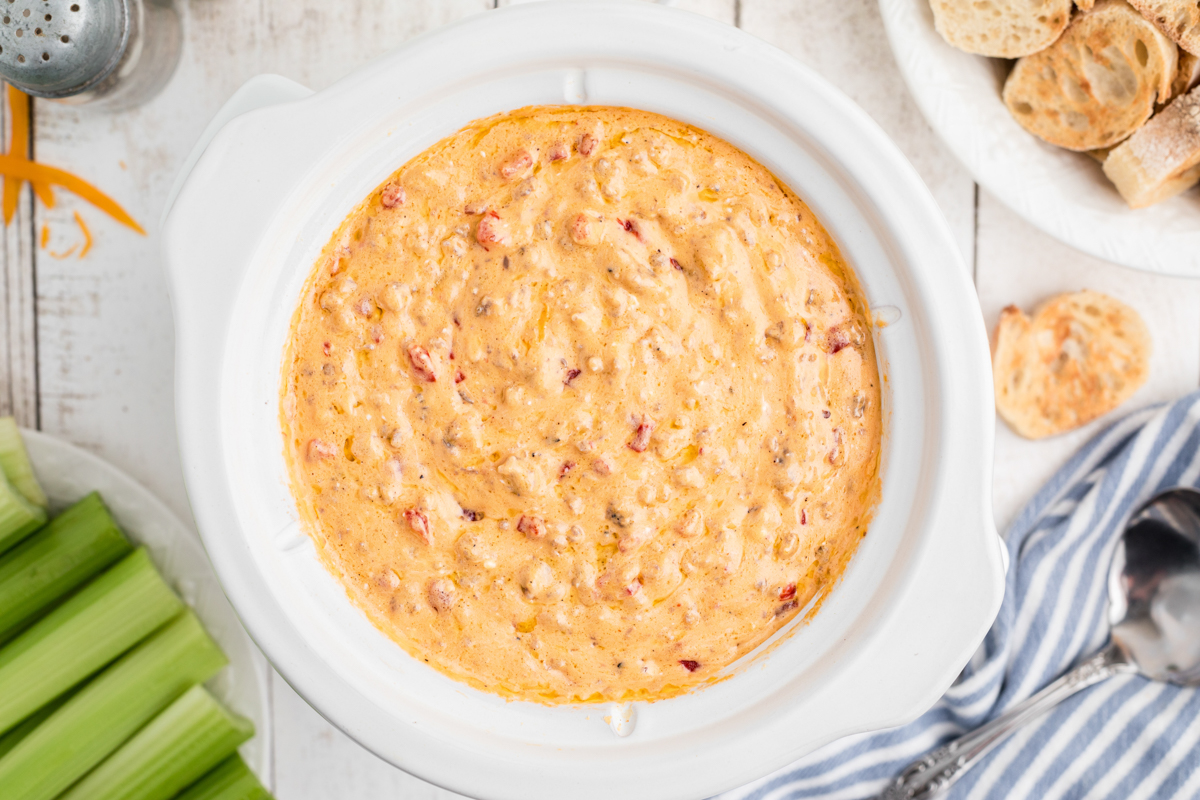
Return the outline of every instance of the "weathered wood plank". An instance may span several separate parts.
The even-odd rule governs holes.
[[[0,323],[4,336],[4,347],[0,349],[0,415],[13,415],[22,426],[38,428],[37,384],[38,377],[36,326],[35,322],[36,262],[34,246],[31,191],[27,185],[22,190],[15,219],[4,230],[3,257],[3,279],[0,283]],[[10,152],[12,136],[7,103],[0,102],[3,109],[4,152]],[[0,100],[7,88],[0,84]]]
[[[928,186],[948,220],[966,263],[970,268],[974,247],[974,182],[928,126],[903,82],[888,43],[876,1],[866,0],[741,0],[739,17],[741,28],[784,50],[812,68],[861,106],[899,146]]]
[[[360,746],[322,718],[275,673],[274,678],[274,698],[276,729],[276,763],[275,788],[277,796],[284,800],[344,798],[394,798],[406,800],[455,800],[463,796],[434,786],[393,767]]]
[[[1076,431],[1041,441],[1028,441],[1017,436],[999,419],[997,423],[994,488],[994,502],[996,521],[1002,533],[1045,481],[1090,437],[1120,414],[1150,403],[1172,399],[1200,385],[1200,282],[1144,274],[1084,255],[1052,238],[1023,221],[986,192],[980,192],[977,288],[986,325],[993,328],[1003,307],[1013,303],[1029,312],[1041,301],[1050,295],[1087,288],[1106,293],[1128,303],[1142,315],[1154,340],[1149,382],[1119,410]]]

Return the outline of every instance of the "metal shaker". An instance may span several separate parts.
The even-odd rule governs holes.
[[[181,21],[170,0],[0,0],[0,77],[29,95],[75,103],[93,103],[111,109],[127,108],[148,100],[164,86],[178,63],[182,42]]]

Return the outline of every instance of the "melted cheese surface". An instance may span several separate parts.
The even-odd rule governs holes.
[[[666,697],[711,680],[829,589],[854,552],[879,496],[880,383],[866,302],[833,241],[803,202],[745,153],[698,129],[655,114],[623,108],[534,107],[477,121],[408,162],[348,217],[313,270],[296,314],[284,365],[281,414],[296,504],[323,560],[370,619],[415,657],[460,680],[509,697],[551,703]]]

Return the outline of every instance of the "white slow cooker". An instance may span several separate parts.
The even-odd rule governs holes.
[[[489,798],[699,798],[751,781],[845,734],[898,725],[919,715],[949,686],[984,636],[1000,604],[1005,566],[989,503],[994,420],[987,340],[973,288],[946,224],[929,193],[897,149],[861,110],[792,58],[736,29],[691,14],[648,4],[568,2],[522,5],[477,16],[416,40],[318,94],[273,75],[248,82],[214,121],[182,178],[165,227],[165,247],[177,328],[177,415],[188,490],[205,545],[226,592],[254,639],[290,684],[325,717],[380,756],[408,772],[463,794]],[[810,624],[796,624],[730,669],[729,679],[684,696],[654,703],[552,707],[503,700],[449,679],[407,655],[368,622],[321,563],[299,523],[286,476],[278,404],[282,354],[293,311],[318,252],[348,212],[389,174],[416,154],[474,119],[529,104],[629,105],[687,121],[734,143],[771,169],[817,213],[857,272],[880,323],[874,332],[886,384],[883,496],[874,521],[847,571]]]

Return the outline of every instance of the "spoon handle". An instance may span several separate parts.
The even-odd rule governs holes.
[[[908,766],[879,796],[879,800],[925,800],[939,794],[950,786],[968,769],[1018,728],[1038,717],[1078,691],[1115,675],[1136,671],[1125,655],[1115,644],[1110,644],[1096,654],[1033,695],[990,722],[951,741]]]

